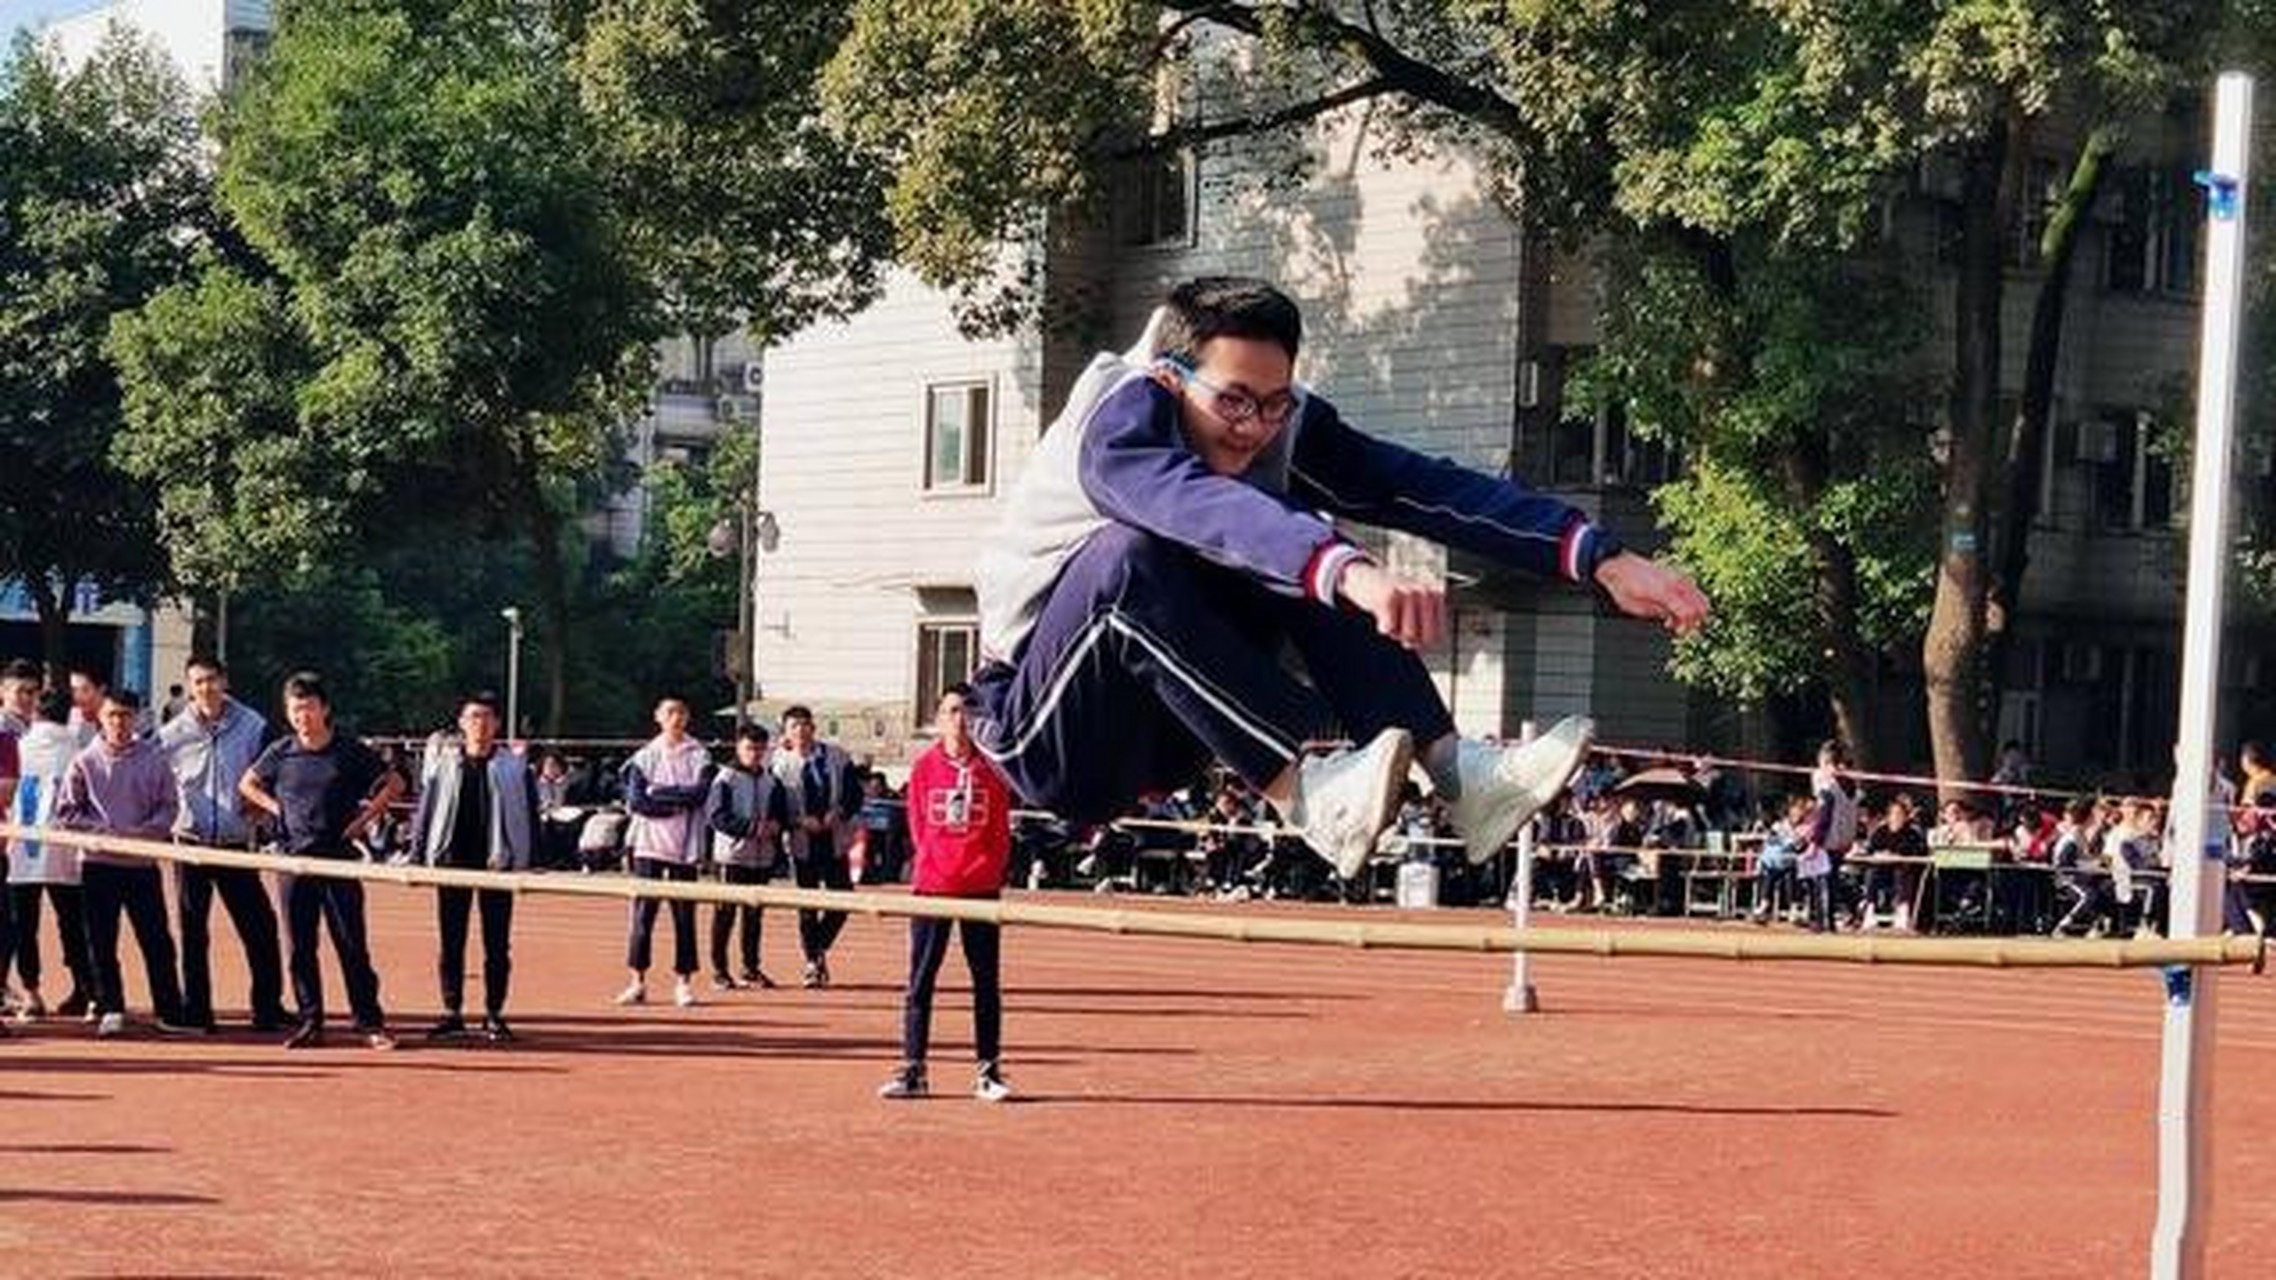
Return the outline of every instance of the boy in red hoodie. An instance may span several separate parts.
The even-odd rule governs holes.
[[[919,895],[990,899],[1001,895],[1011,843],[1012,794],[1002,774],[975,749],[968,732],[967,705],[972,689],[958,682],[944,690],[935,715],[938,740],[914,764],[906,794],[909,828],[914,849],[913,892]],[[911,963],[904,1010],[904,1066],[880,1091],[881,1098],[913,1099],[929,1093],[926,1071],[933,993],[952,930],[961,926],[964,955],[972,978],[977,1074],[974,1096],[989,1103],[1009,1100],[1011,1093],[1000,1072],[999,926],[991,923],[919,917],[911,920]]]

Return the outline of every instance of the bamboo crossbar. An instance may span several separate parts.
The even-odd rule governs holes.
[[[1526,928],[1493,926],[1082,907],[999,899],[969,899],[725,883],[645,880],[619,875],[535,874],[380,864],[205,847],[0,823],[0,838],[28,838],[97,852],[167,862],[417,886],[453,886],[591,898],[650,899],[833,910],[879,917],[928,917],[1128,935],[1391,950],[1581,954],[1610,958],[1676,957],[2005,968],[2132,968],[2180,965],[2260,965],[2264,945],[2254,937],[2077,940],[1775,934],[1751,930]]]

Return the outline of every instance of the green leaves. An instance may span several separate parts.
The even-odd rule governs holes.
[[[111,321],[184,272],[209,220],[208,192],[196,162],[195,129],[184,90],[160,52],[115,31],[81,69],[67,72],[27,38],[17,40],[0,75],[0,458],[0,577],[67,583],[92,578],[114,596],[153,598],[167,583],[167,564],[158,547],[149,496],[111,463],[112,441],[120,426],[120,391],[102,348]]]

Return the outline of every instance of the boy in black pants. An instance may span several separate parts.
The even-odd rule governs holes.
[[[335,733],[327,690],[317,673],[302,671],[285,680],[283,698],[292,734],[270,745],[238,784],[247,802],[276,822],[282,851],[289,855],[352,861],[351,842],[382,818],[405,784],[362,742]],[[284,890],[289,939],[289,972],[300,1024],[284,1044],[289,1050],[320,1046],[324,1035],[323,987],[318,948],[320,923],[330,929],[358,1031],[372,1050],[392,1050],[397,1044],[385,1029],[377,976],[370,962],[362,887],[358,881],[318,876],[286,876]]]
[[[708,822],[714,834],[712,853],[724,884],[763,884],[770,880],[779,859],[782,832],[789,819],[783,785],[767,767],[771,736],[764,727],[748,723],[737,732],[734,761],[715,778],[707,807]],[[761,968],[762,906],[723,903],[715,908],[710,935],[713,988],[726,991],[752,985],[770,989],[778,985]],[[739,919],[741,925],[740,974],[729,969],[729,946]]]

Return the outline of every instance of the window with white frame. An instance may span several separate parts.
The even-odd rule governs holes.
[[[981,488],[988,483],[992,426],[992,396],[988,382],[935,383],[926,389],[924,488],[933,491]]]
[[[918,628],[915,724],[930,725],[943,689],[952,684],[968,680],[977,667],[977,623],[966,621],[922,622]]]

